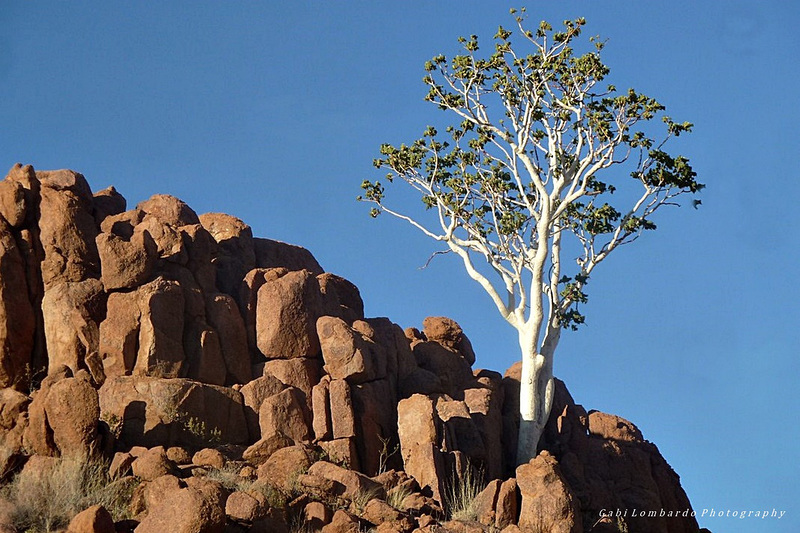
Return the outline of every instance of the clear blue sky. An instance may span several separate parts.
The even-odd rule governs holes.
[[[381,143],[411,141],[441,112],[423,101],[422,63],[435,54],[456,52],[458,34],[493,35],[499,23],[509,25],[508,4],[458,1],[261,2],[1,2],[0,13],[0,168],[20,161],[41,169],[69,167],[84,173],[96,191],[113,183],[133,205],[155,193],[170,193],[187,201],[197,212],[224,211],[249,222],[255,234],[308,246],[325,268],[348,278],[360,287],[369,316],[387,316],[403,326],[419,326],[426,315],[447,315],[461,323],[476,348],[479,366],[503,371],[518,358],[514,331],[500,320],[487,297],[466,278],[454,257],[444,257],[420,271],[433,248],[423,237],[391,218],[369,219],[366,206],[355,202],[361,180],[379,176],[370,164]],[[675,209],[658,218],[660,229],[613,256],[593,275],[585,329],[564,335],[555,368],[580,404],[629,418],[654,442],[679,474],[695,508],[749,510],[777,508],[788,512],[780,522],[700,518],[700,524],[718,532],[800,531],[800,467],[796,407],[800,401],[797,267],[800,182],[796,163],[800,42],[796,24],[800,10],[793,1],[663,2],[605,1],[528,3],[531,19],[588,18],[588,32],[609,38],[604,57],[619,88],[632,86],[663,101],[674,118],[695,122],[696,132],[679,145],[707,185],[701,210]]]

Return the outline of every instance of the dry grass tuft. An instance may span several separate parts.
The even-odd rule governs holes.
[[[485,486],[483,479],[483,472],[479,469],[467,462],[464,472],[460,475],[453,475],[446,486],[443,496],[445,510],[449,517],[454,520],[471,521],[477,519],[477,512],[475,508],[475,499]]]
[[[74,515],[92,505],[99,504],[104,506],[116,520],[127,518],[127,505],[137,483],[133,480],[112,483],[108,475],[108,464],[101,460],[69,457],[54,460],[50,468],[43,468],[25,472],[16,476],[12,481],[0,490],[0,495],[15,506],[11,517],[17,530],[32,533],[45,532],[65,528]]]

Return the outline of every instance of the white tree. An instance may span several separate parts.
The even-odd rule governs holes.
[[[592,37],[586,53],[577,54],[572,47],[586,21],[565,21],[563,31],[555,32],[545,21],[533,32],[526,30],[524,17],[514,11],[518,32],[499,27],[491,56],[480,58],[477,36],[459,39],[466,51],[449,61],[441,54],[425,64],[428,101],[457,116],[458,124],[446,128],[448,140],[440,140],[435,128],[428,126],[422,138],[407,146],[383,145],[375,166],[387,169],[389,182],[404,181],[418,191],[433,216],[413,217],[386,206],[384,185],[365,180],[361,200],[374,203],[371,216],[386,212],[406,221],[460,257],[468,274],[485,290],[504,319],[517,330],[522,357],[522,374],[517,465],[535,457],[539,439],[550,412],[553,396],[553,359],[563,328],[574,329],[585,320],[578,307],[587,300],[585,286],[597,266],[616,249],[656,227],[650,218],[662,205],[677,205],[675,197],[703,189],[686,158],[665,153],[664,142],[692,129],[690,123],[678,123],[663,115],[664,107],[655,100],[632,90],[620,93],[611,85],[600,86],[609,71],[599,57],[604,43]]]

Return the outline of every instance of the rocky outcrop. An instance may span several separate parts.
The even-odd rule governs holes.
[[[320,531],[440,532],[455,531],[592,531],[602,508],[687,509],[691,506],[674,471],[633,423],[612,415],[582,409],[557,380],[553,409],[537,457],[517,468],[514,455],[518,422],[519,366],[505,374],[472,368],[477,357],[462,327],[447,317],[428,317],[419,328],[402,328],[387,318],[366,317],[359,289],[348,280],[323,270],[308,250],[278,241],[256,238],[242,220],[216,212],[198,216],[184,201],[158,194],[131,209],[113,186],[93,194],[83,175],[67,170],[37,172],[30,166],[15,165],[0,185],[0,478],[7,479],[23,466],[25,476],[44,475],[63,457],[107,458],[110,478],[128,490],[131,521],[110,526],[119,531],[289,531],[289,525]],[[697,532],[697,524],[689,517],[645,519],[626,516],[618,526],[642,533]],[[452,489],[470,478],[483,487],[469,520],[449,516]],[[110,531],[108,510],[94,506],[75,517],[68,531]]]

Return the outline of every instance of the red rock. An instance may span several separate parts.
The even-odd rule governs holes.
[[[290,387],[264,400],[259,411],[259,423],[262,436],[268,436],[276,432],[280,432],[297,442],[310,440],[310,415],[305,403],[305,399],[300,391],[294,387]]]
[[[386,354],[387,366],[387,373],[389,377],[396,376],[397,382],[409,376],[417,367],[416,361],[410,347],[409,342],[401,328],[386,318],[370,318],[365,321],[372,327],[374,334],[373,340],[382,346]]]
[[[588,414],[589,433],[602,438],[634,442],[641,442],[644,440],[640,430],[632,423],[620,417],[596,411],[590,411]]]
[[[323,273],[323,269],[308,250],[299,246],[293,245],[278,241],[260,238],[254,238],[254,247],[256,258],[256,264],[258,268],[270,268],[283,267],[290,271],[298,271],[305,270],[316,276]]]
[[[155,242],[146,230],[135,231],[129,241],[112,233],[100,233],[95,240],[101,264],[101,279],[106,290],[133,288],[142,284],[148,280],[155,266],[157,247]]]
[[[0,387],[9,387],[25,379],[25,367],[31,364],[36,322],[33,307],[29,297],[26,268],[22,252],[18,247],[10,228],[0,217]]]
[[[44,330],[50,367],[63,364],[68,366],[75,372],[84,366],[84,359],[87,354],[99,351],[99,324],[105,313],[106,297],[100,282],[94,278],[79,282],[52,283],[45,291],[41,306],[44,322]]]
[[[29,206],[26,200],[25,189],[20,182],[7,178],[0,183],[0,216],[11,226],[15,228],[21,227],[26,220]],[[20,172],[22,168],[17,165],[11,169],[11,172]]]
[[[503,468],[502,443],[503,429],[502,408],[503,398],[499,375],[496,375],[496,386],[494,390],[487,388],[472,388],[464,391],[464,401],[469,410],[470,415],[483,441],[484,453],[484,468],[488,479],[502,478]]]
[[[546,451],[542,451],[539,455],[526,464],[519,466],[516,471],[516,480],[522,496],[522,502],[518,526],[522,529],[529,528],[538,528],[555,533],[581,533],[583,529],[579,503],[563,476],[557,461]]]
[[[475,380],[469,363],[460,353],[435,342],[412,342],[412,349],[418,366],[436,375],[441,382],[445,392],[451,396],[458,396],[460,392],[472,385]]]
[[[265,510],[258,500],[249,494],[239,491],[234,491],[227,499],[225,509],[225,513],[230,519],[240,521],[252,522],[264,517]]]
[[[163,495],[161,502],[149,512],[136,529],[136,533],[163,533],[167,531],[174,533],[223,533],[225,525],[225,517],[224,508],[220,508],[218,504],[197,490],[190,487],[171,491]]]
[[[327,440],[333,437],[331,405],[329,393],[329,388],[330,380],[329,376],[325,376],[312,390],[312,424],[314,435],[317,440]]]
[[[240,288],[245,275],[256,266],[255,253],[251,228],[239,219],[232,216],[220,213],[209,213],[200,215],[200,222],[218,244],[218,252],[213,261],[216,268],[216,284],[220,291],[231,296],[239,302]]]
[[[176,227],[201,223],[196,213],[186,204],[180,200],[172,196],[163,194],[152,195],[151,198],[138,204],[136,208],[154,217],[163,224],[167,224]]]
[[[323,300],[324,314],[343,318],[346,322],[351,323],[356,320],[364,320],[364,306],[358,289],[354,284],[343,278],[330,273],[324,273],[317,276]]]
[[[185,325],[184,336],[184,347],[189,365],[188,374],[190,378],[200,382],[215,385],[224,385],[226,381],[227,371],[218,334],[199,318]]]
[[[314,357],[320,353],[320,345],[315,325],[321,311],[321,304],[318,281],[307,270],[290,272],[279,278],[265,283],[258,289],[256,325],[257,345],[262,354],[268,358]]]
[[[313,530],[319,530],[324,526],[331,522],[333,513],[327,506],[320,502],[309,502],[304,509],[304,522]]]
[[[134,460],[131,466],[134,475],[146,481],[151,481],[162,476],[173,474],[177,471],[174,463],[167,458],[166,451],[163,446],[157,446],[149,450]]]
[[[246,334],[245,325],[238,308],[232,297],[224,294],[217,294],[208,297],[206,303],[206,310],[209,324],[218,332],[222,354],[227,372],[225,383],[229,385],[237,383],[246,384],[252,379],[250,360]]]
[[[244,385],[240,391],[242,395],[245,407],[245,414],[251,441],[258,440],[261,436],[261,432],[259,424],[259,413],[261,406],[265,399],[278,393],[287,388],[281,381],[270,375],[266,375],[257,378]]]
[[[442,382],[436,374],[422,368],[414,367],[412,371],[402,379],[399,380],[398,387],[398,398],[407,398],[415,394],[432,395],[445,393],[445,388]]]
[[[471,365],[475,363],[475,355],[470,342],[459,325],[451,319],[444,317],[427,317],[423,322],[423,331],[426,338],[430,341],[438,343],[452,350],[457,352]]]
[[[485,464],[486,451],[479,431],[472,418],[465,402],[454,400],[448,400],[444,398],[440,398],[435,401],[436,414],[443,424],[444,440],[447,450],[459,450],[468,456],[473,464]]]
[[[409,517],[395,509],[380,499],[374,498],[368,501],[364,507],[360,517],[377,526],[383,525],[382,531],[404,533],[409,532],[414,529],[413,521]]]
[[[494,479],[488,483],[486,487],[475,497],[473,507],[477,521],[484,525],[489,526],[495,524],[495,510],[497,502],[498,493],[501,487],[502,481],[498,479]]]
[[[115,533],[114,522],[110,513],[102,505],[94,505],[77,514],[71,521],[67,529],[68,533]]]
[[[0,389],[0,441],[4,444],[7,451],[11,451],[21,448],[22,444],[22,435],[28,422],[28,407],[31,401],[28,396],[13,389],[9,388]]]
[[[109,477],[114,480],[127,476],[131,471],[131,466],[135,458],[130,453],[120,452],[116,452],[109,467]]]
[[[513,524],[517,521],[519,506],[519,494],[516,480],[512,478],[502,482],[498,492],[495,508],[495,528],[502,529]]]
[[[295,441],[278,431],[276,431],[267,436],[263,437],[246,449],[243,453],[243,459],[255,465],[263,464],[274,453],[278,450],[293,445]]]
[[[158,506],[162,501],[164,494],[172,491],[176,491],[187,486],[179,478],[174,475],[168,474],[163,474],[148,482],[143,483],[142,486],[144,487],[143,496],[145,508],[149,510]]]
[[[183,345],[185,296],[178,282],[158,278],[138,289],[138,301],[141,314],[138,338],[138,350],[133,372],[138,375],[148,375],[156,377],[178,377],[186,357]]]
[[[53,440],[61,455],[79,455],[87,457],[93,454],[98,448],[98,421],[100,414],[98,396],[97,392],[88,381],[78,378],[65,378],[53,384],[46,395],[44,406],[48,424],[52,430]]]
[[[209,467],[217,469],[223,469],[226,463],[225,456],[218,450],[211,448],[204,448],[194,454],[191,460],[192,464],[198,466]]]
[[[138,302],[138,294],[134,293],[115,293],[109,294],[107,304],[107,316],[101,323],[99,329],[99,353],[102,359],[104,372],[107,377],[114,377],[131,373],[136,362],[139,338],[140,312]]]
[[[290,492],[293,488],[298,476],[302,473],[308,470],[312,463],[311,454],[307,448],[301,445],[297,445],[281,449],[272,454],[268,460],[258,468],[258,479],[266,481],[275,487],[286,492]]]
[[[270,360],[263,364],[263,375],[270,375],[276,378],[286,385],[296,388],[302,392],[305,400],[309,408],[311,408],[311,395],[313,387],[320,381],[322,370],[322,365],[319,359],[313,358],[298,357],[286,360],[282,359]]]
[[[260,288],[269,281],[273,281],[286,274],[288,270],[284,268],[276,268],[272,269],[253,269],[246,274],[241,284],[238,301],[242,315],[244,319],[248,344],[251,354],[260,356],[257,346],[256,335],[257,301],[257,295]]]
[[[45,409],[47,396],[52,385],[62,379],[72,377],[72,370],[63,365],[50,368],[50,373],[42,381],[39,389],[31,394],[32,400],[28,407],[28,423],[24,430],[23,437],[24,448],[38,455],[54,457],[58,455],[58,450],[54,442],[52,430],[49,426]]]
[[[436,428],[434,403],[430,398],[420,395],[415,395],[400,401],[398,405],[398,432],[405,471],[414,477],[422,488],[430,491],[435,499],[441,501],[445,470],[444,461],[438,446],[439,441]]]
[[[186,243],[178,228],[172,225],[166,224],[153,215],[144,213],[138,209],[135,213],[141,217],[135,228],[136,231],[140,231],[147,232],[152,238],[156,245],[157,254],[159,258],[170,263],[181,265],[186,265],[189,260],[189,254],[186,248]],[[108,219],[103,225],[103,227],[109,224]],[[109,217],[114,220],[117,217]],[[118,226],[115,221],[114,226]]]
[[[400,468],[400,455],[396,453],[398,449],[397,424],[397,406],[396,401],[390,390],[390,382],[385,379],[381,379],[351,386],[351,392],[356,433],[356,442],[361,470],[369,475],[373,475],[387,468]]]
[[[359,521],[355,516],[343,510],[339,509],[334,514],[330,523],[322,528],[321,533],[359,533],[361,530]]]
[[[178,446],[172,446],[166,449],[167,458],[172,461],[178,465],[187,465],[192,463],[192,457],[186,449],[182,447]]]
[[[323,358],[325,362],[325,371],[335,379],[346,379],[352,384],[360,383],[386,377],[386,357],[381,347],[360,333],[349,326],[340,318],[325,316],[317,320],[317,330],[321,344]]]
[[[364,495],[368,495],[373,494],[377,497],[385,497],[385,494],[381,486],[364,475],[329,462],[323,461],[318,461],[309,467],[308,474],[318,476],[339,483],[342,487],[342,491],[339,495],[351,501]]]
[[[330,408],[333,434],[333,438],[337,439],[342,438],[356,437],[355,428],[356,423],[354,418],[350,387],[344,379],[332,379],[329,385]]]
[[[127,208],[127,203],[124,197],[118,192],[114,186],[110,186],[93,194],[93,215],[98,228],[107,217],[119,214],[125,212]]]
[[[323,452],[329,461],[353,470],[360,470],[360,463],[357,449],[356,440],[353,436],[349,438],[341,438],[328,441],[322,441],[318,443]]]
[[[97,229],[92,212],[92,193],[84,177],[77,173],[67,170],[40,171],[35,174],[41,185],[40,196],[39,238],[44,252],[44,260],[40,266],[45,289],[58,283],[83,281],[88,278],[100,278],[100,264],[95,242]]]
[[[209,438],[215,435],[221,443],[242,444],[248,442],[248,433],[244,415],[242,395],[232,389],[203,384],[183,379],[166,379],[131,376],[120,376],[106,381],[99,391],[102,418],[115,417],[121,421],[121,439],[130,445],[164,446],[185,445],[191,447],[206,446]],[[205,435],[197,433],[205,427]],[[194,427],[194,432],[190,431],[190,425]]]

